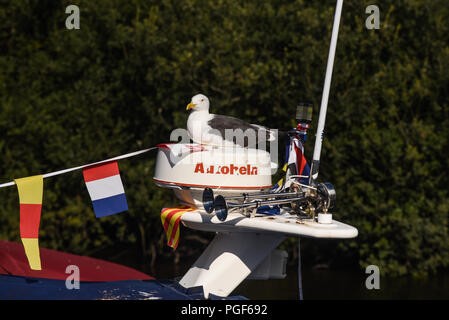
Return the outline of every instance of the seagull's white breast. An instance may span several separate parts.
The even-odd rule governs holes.
[[[187,130],[191,138],[194,142],[202,144],[204,143],[208,143],[208,133],[212,128],[207,124],[209,120],[211,120],[213,116],[206,111],[193,111],[188,118],[187,125]]]

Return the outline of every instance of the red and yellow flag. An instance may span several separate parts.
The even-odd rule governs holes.
[[[161,212],[161,216],[162,224],[166,233],[168,241],[167,244],[175,250],[177,248],[179,241],[179,237],[180,233],[179,229],[179,225],[182,215],[187,212],[196,210],[198,208],[186,206],[178,206],[180,207],[168,208],[164,208]]]
[[[41,214],[43,194],[43,176],[39,175],[14,180],[18,188],[20,207],[20,235],[31,270],[42,270],[39,251],[38,238],[40,220]]]

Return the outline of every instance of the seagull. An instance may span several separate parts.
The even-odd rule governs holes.
[[[195,143],[219,146],[237,146],[254,148],[263,141],[272,141],[276,140],[276,133],[266,127],[254,124],[250,124],[240,119],[234,117],[209,113],[210,101],[204,94],[198,94],[192,97],[191,102],[187,105],[186,110],[192,110],[187,121],[187,130],[191,138]]]

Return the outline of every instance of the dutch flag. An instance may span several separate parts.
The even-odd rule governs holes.
[[[93,166],[83,169],[83,174],[86,185],[93,204],[93,207],[96,217],[103,217],[122,212],[128,210],[128,206],[125,193],[119,172],[118,163],[115,161],[107,163]]]

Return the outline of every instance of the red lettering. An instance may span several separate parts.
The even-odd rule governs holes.
[[[196,165],[194,173],[199,173],[197,172],[204,173],[204,168],[203,163],[197,163],[197,165]]]
[[[234,174],[235,171],[238,171],[239,168],[238,167],[233,165],[234,164],[231,164],[230,169],[230,174]]]
[[[230,173],[229,172],[229,167],[227,166],[223,166],[221,169],[221,173],[226,174]]]
[[[213,174],[214,172],[214,166],[212,165],[207,169],[207,173],[209,174]]]
[[[246,173],[246,167],[242,166],[241,168],[240,166],[239,172],[241,175],[245,175]]]
[[[251,175],[257,175],[257,167],[253,167],[251,171]]]

